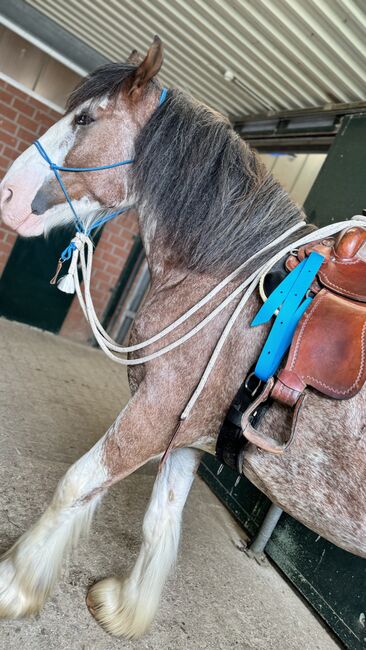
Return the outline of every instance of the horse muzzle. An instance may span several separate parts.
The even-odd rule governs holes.
[[[27,198],[35,195],[34,187],[34,183],[27,182],[26,175],[22,175],[22,178],[12,177],[6,177],[0,187],[0,215],[2,220],[6,225],[19,234],[25,236],[37,236],[43,234],[43,220],[37,213],[33,212],[31,199]]]

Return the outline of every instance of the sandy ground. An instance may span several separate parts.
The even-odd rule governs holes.
[[[196,650],[200,649],[283,650],[331,650],[339,647],[303,602],[272,566],[262,567],[239,551],[236,544],[244,534],[221,504],[200,479],[196,480],[185,510],[182,541],[178,565],[165,590],[159,614],[149,633],[141,640],[133,642],[108,636],[96,623],[84,605],[87,587],[100,577],[116,574],[123,575],[132,565],[139,549],[141,524],[154,479],[155,467],[150,464],[111,489],[98,512],[89,540],[83,542],[70,561],[53,596],[39,615],[25,620],[0,622],[0,649],[58,650],[169,649]],[[104,432],[129,397],[125,370],[104,357],[101,352],[25,326],[0,319],[0,348],[1,370],[0,393],[0,552],[5,551],[26,528],[41,514],[66,468],[89,448]]]

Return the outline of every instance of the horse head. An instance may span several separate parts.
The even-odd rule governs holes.
[[[154,79],[161,66],[163,58],[163,48],[161,40],[156,36],[144,59],[134,50],[126,63],[109,64],[97,70],[81,82],[69,98],[66,114],[38,140],[55,165],[65,167],[98,167],[133,158],[135,137],[158,105],[160,90]],[[0,213],[4,223],[23,236],[37,236],[47,232],[54,227],[66,224],[72,220],[73,216],[64,194],[49,165],[32,145],[15,160],[0,185]],[[130,175],[128,166],[111,168],[107,171],[83,172],[64,174],[62,180],[79,218],[88,227],[101,212],[118,209],[128,202],[131,187],[129,181]]]

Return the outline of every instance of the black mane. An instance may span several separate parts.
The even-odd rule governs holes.
[[[96,99],[100,99],[105,96],[112,98],[119,93],[125,80],[136,70],[136,66],[126,63],[109,63],[98,68],[82,80],[68,98],[67,107],[67,112],[73,111],[86,101]]]
[[[248,257],[281,234],[288,228],[304,218],[303,211],[292,202],[287,193],[267,171],[255,151],[245,144],[226,119],[179,90],[169,90],[167,98],[156,110],[138,135],[135,144],[135,162],[133,166],[134,196],[137,208],[145,224],[153,222],[157,232],[162,238],[163,244],[174,256],[175,263],[198,272],[218,273],[231,270],[238,266]],[[69,98],[67,109],[72,111],[85,101],[118,95],[127,78],[131,76],[137,66],[126,63],[110,63],[98,69],[81,82]],[[304,234],[301,230],[293,235],[292,241]]]
[[[225,118],[197,102],[182,91],[170,91],[164,104],[156,110],[138,136],[135,145],[134,190],[137,208],[144,221],[154,218],[156,222],[156,231],[163,236],[164,245],[172,252],[176,263],[194,271],[216,273],[233,270],[251,255],[299,221],[304,219],[304,214],[291,200],[286,192],[268,172],[256,153],[247,146]],[[292,240],[297,239],[303,232],[293,235]]]

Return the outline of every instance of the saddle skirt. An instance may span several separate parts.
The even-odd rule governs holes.
[[[295,433],[297,416],[308,386],[333,399],[349,399],[360,391],[366,380],[366,229],[354,227],[342,232],[337,237],[316,241],[301,248],[289,256],[285,263],[286,269],[290,271],[314,250],[325,258],[311,287],[314,297],[310,306],[305,312],[298,324],[285,365],[267,385],[261,396],[245,412],[242,419],[242,429],[245,437],[262,449],[282,454],[292,440]],[[284,446],[258,432],[251,424],[253,414],[268,397],[281,403],[295,408],[293,425],[290,440]]]
[[[305,313],[298,326],[293,339],[285,368],[280,372],[272,393],[272,397],[289,405],[294,406],[307,385],[330,397],[337,399],[346,399],[355,395],[362,387],[366,380],[366,230],[359,228],[351,228],[341,234],[337,238],[318,241],[299,249],[296,255],[290,255],[285,264],[287,269],[291,270],[301,261],[313,251],[322,254],[325,259],[311,288],[316,295],[310,307]]]

